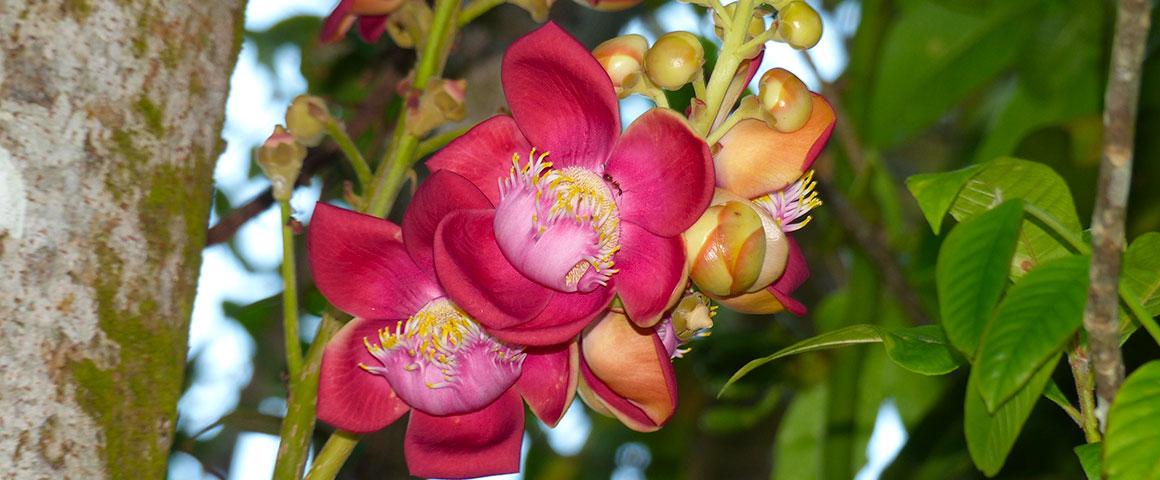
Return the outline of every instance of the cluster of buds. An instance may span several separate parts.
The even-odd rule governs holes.
[[[592,53],[608,74],[618,96],[622,98],[634,93],[644,94],[657,98],[661,90],[677,90],[694,81],[703,81],[702,68],[705,62],[704,46],[696,36],[688,32],[678,31],[662,35],[651,47],[643,36],[632,34],[619,36],[604,42],[595,48]]]
[[[330,124],[335,121],[330,115],[325,103],[320,98],[307,95],[302,95],[295,98],[287,109],[285,116],[286,126],[276,125],[272,133],[259,148],[257,154],[257,163],[271,182],[273,195],[276,200],[283,201],[289,200],[298,177],[309,147],[318,146],[327,134]]]

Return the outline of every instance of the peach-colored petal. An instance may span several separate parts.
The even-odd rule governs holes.
[[[583,336],[581,342],[583,366],[592,376],[585,381],[602,399],[605,405],[619,418],[631,409],[616,408],[618,401],[622,400],[643,412],[654,426],[658,427],[668,421],[675,411],[677,402],[676,382],[669,355],[654,328],[638,328],[623,315],[618,313],[610,313],[590,328]],[[594,386],[593,378],[608,388],[602,396],[598,384]]]

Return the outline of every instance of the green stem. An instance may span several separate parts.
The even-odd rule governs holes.
[[[423,158],[433,153],[467,132],[473,127],[463,127],[446,131],[422,141],[418,146],[415,155],[416,158]]]
[[[1095,393],[1095,379],[1086,353],[1079,347],[1068,350],[1068,359],[1075,381],[1076,389],[1080,405],[1081,426],[1087,443],[1092,443],[1100,441],[1101,437],[1098,420],[1096,416]]]
[[[280,435],[281,441],[278,452],[273,479],[278,480],[297,480],[301,477],[307,459],[314,426],[321,360],[326,344],[341,325],[332,313],[328,312],[323,315],[322,322],[314,340],[307,353],[305,366],[297,377],[291,377],[287,414],[284,418]]]
[[[711,146],[717,142],[733,127],[742,120],[753,118],[749,113],[739,110],[730,114],[725,121],[716,127],[706,138],[706,143]]]
[[[297,287],[293,229],[290,224],[291,220],[291,207],[288,199],[278,201],[280,207],[282,227],[282,244],[283,258],[281,273],[284,285],[283,302],[283,321],[285,348],[289,375],[292,380],[297,377],[302,367],[302,356],[299,332]]]
[[[389,213],[407,172],[416,159],[415,153],[419,144],[419,138],[405,131],[406,107],[400,111],[395,127],[396,131],[395,140],[384,161],[380,163],[374,181],[375,188],[368,204],[367,213],[382,217]],[[413,88],[420,90],[426,87],[428,81],[442,69],[445,57],[456,29],[452,24],[459,4],[459,0],[436,0],[434,17],[431,30],[419,58],[419,63],[415,70]]]
[[[462,9],[457,21],[457,26],[462,27],[468,24],[483,14],[495,7],[505,3],[505,0],[473,0]]]
[[[373,174],[368,164],[343,127],[336,121],[333,120],[326,123],[326,128],[328,133],[348,159],[356,174],[360,187],[364,193],[371,183]]]
[[[316,457],[309,472],[306,477],[307,480],[330,480],[334,479],[352,452],[359,440],[359,435],[340,430],[332,434]]]
[[[739,0],[733,18],[729,19],[722,47],[706,88],[704,100],[706,107],[705,111],[697,119],[694,130],[702,136],[707,135],[718,112],[723,107],[724,99],[735,74],[742,61],[738,53],[744,42],[750,20],[753,14],[754,0]]]

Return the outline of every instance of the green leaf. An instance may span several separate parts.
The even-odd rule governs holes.
[[[1012,200],[956,226],[947,237],[940,248],[936,269],[936,279],[942,324],[951,343],[970,358],[974,357],[981,336],[1008,281],[1008,272],[1015,251],[1023,216],[1022,201]]]
[[[1146,311],[1153,317],[1160,315],[1160,233],[1150,232],[1135,239],[1128,248],[1123,260],[1122,287],[1126,287],[1135,294]]]
[[[903,13],[885,40],[878,66],[879,75],[872,89],[869,112],[868,141],[872,146],[889,147],[922,130],[941,117],[970,93],[1005,69],[1015,61],[1019,49],[1011,47],[1021,43],[1028,29],[1022,18],[1033,1],[1007,1],[990,7],[970,10],[956,10],[931,2],[922,2]]]
[[[995,317],[984,333],[971,373],[971,378],[984,401],[988,412],[994,412],[1006,401],[1023,387],[1043,364],[1053,358],[1081,325],[1087,290],[1089,257],[1074,256],[1043,265],[1029,273],[1022,281],[1014,285],[998,308]]]
[[[1107,430],[1104,439],[1103,473],[1107,478],[1132,480],[1139,479],[1160,479],[1160,400],[1160,361],[1151,361],[1134,371],[1120,388],[1108,414]]]
[[[948,172],[913,175],[906,180],[907,187],[915,198],[927,221],[936,235],[940,232],[942,222],[955,199],[966,182],[981,170],[981,166],[973,165],[962,169]]]
[[[1065,396],[1056,383],[1053,380],[1048,382],[1043,393],[1044,397],[1059,406],[1067,412],[1074,411],[1074,407],[1069,399]]]
[[[969,453],[976,466],[987,476],[993,476],[1000,471],[1035,404],[1054,370],[1056,361],[1045,364],[1035,372],[1024,388],[1020,389],[1012,398],[993,413],[989,413],[977,388],[974,375],[969,377],[964,408],[964,429]]]
[[[950,344],[942,328],[936,325],[925,325],[895,330],[884,330],[882,337],[887,355],[898,365],[913,372],[925,375],[942,375],[957,369],[961,362],[954,355],[950,348]]]
[[[1086,476],[1088,480],[1100,480],[1101,463],[1100,456],[1102,445],[1101,441],[1077,446],[1073,449],[1080,462]]]
[[[955,370],[961,363],[950,350],[950,345],[940,327],[936,326],[923,326],[892,330],[873,325],[858,324],[845,327],[801,341],[768,356],[752,360],[736,372],[726,383],[718,394],[718,398],[730,386],[755,369],[775,360],[797,354],[861,344],[874,343],[885,343],[886,350],[891,359],[900,366],[916,373],[928,375],[940,375]]]
[[[950,213],[956,220],[963,222],[978,215],[1007,200],[1020,199],[1039,208],[1053,217],[1065,228],[1077,233],[1082,230],[1071,194],[1064,180],[1048,166],[1033,162],[1011,158],[1001,158],[982,164],[983,169],[967,182],[952,205]],[[1071,255],[1066,247],[1049,232],[1031,220],[1025,220],[1022,227],[1016,252],[1012,262],[1010,275],[1014,279],[1021,277],[1036,266],[1053,259]]]

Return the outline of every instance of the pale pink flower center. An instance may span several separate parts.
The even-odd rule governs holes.
[[[464,312],[447,299],[439,298],[430,302],[404,322],[400,320],[393,331],[385,329],[379,331],[377,345],[364,337],[365,348],[380,362],[378,366],[358,365],[367,372],[384,377],[399,396],[410,406],[432,415],[447,415],[471,412],[488,405],[514,384],[520,375],[525,354],[518,348],[506,345],[490,337]]]
[[[620,248],[620,222],[617,204],[612,190],[601,175],[580,166],[553,170],[551,163],[546,161],[547,153],[537,155],[534,149],[529,161],[521,167],[518,154],[514,156],[510,176],[500,181],[500,201],[496,210],[495,227],[497,242],[506,259],[525,276],[548,287],[567,292],[588,292],[606,284],[617,271],[614,267],[614,256]]]
[[[814,171],[810,170],[795,182],[780,191],[756,199],[752,202],[765,209],[773,218],[782,231],[788,233],[798,230],[806,226],[812,219],[809,212],[822,204],[816,189],[816,183],[813,179]]]

